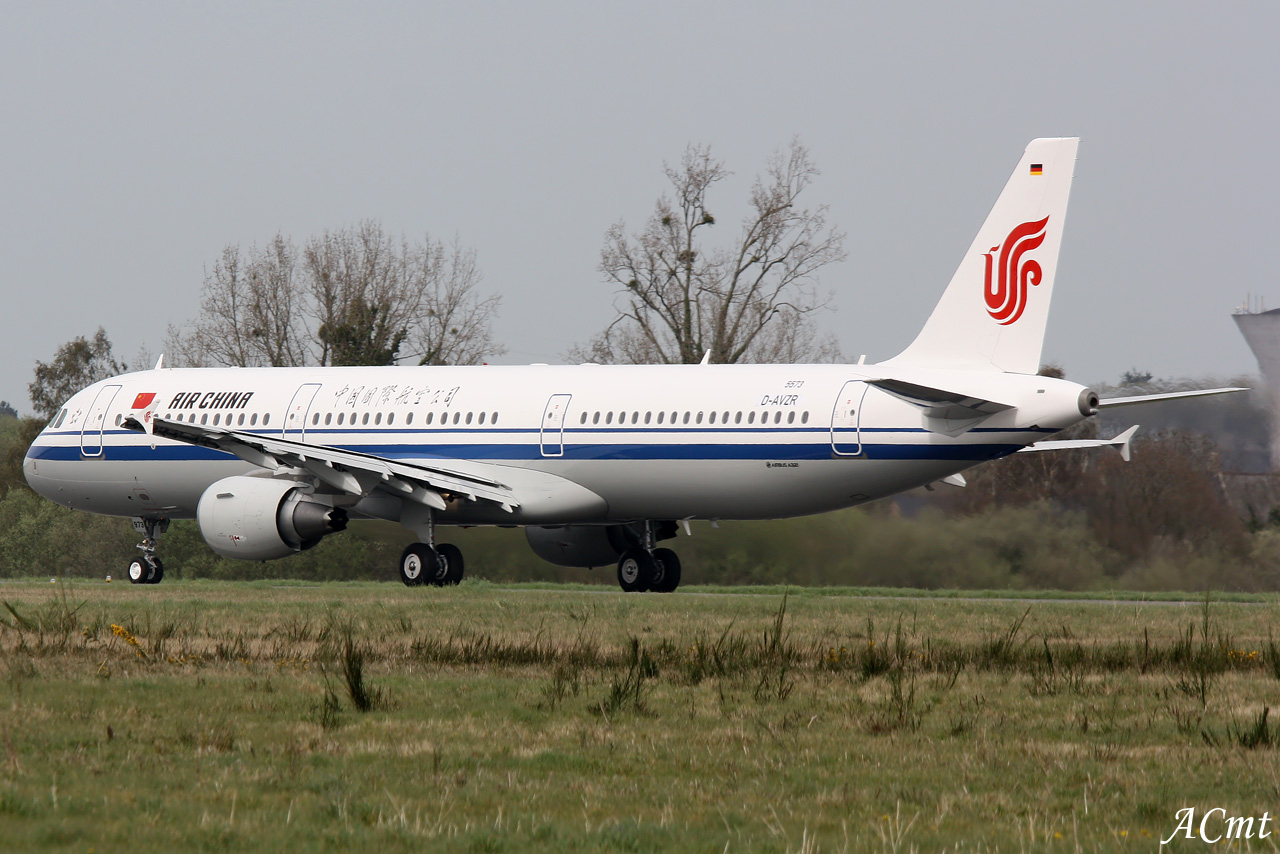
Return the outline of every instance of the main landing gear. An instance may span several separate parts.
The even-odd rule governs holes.
[[[164,577],[163,565],[156,553],[159,536],[167,530],[169,521],[165,519],[134,517],[133,522],[135,530],[144,534],[144,539],[137,547],[143,554],[129,563],[127,574],[132,584],[158,584]]]
[[[620,556],[617,566],[619,584],[624,592],[652,592],[669,593],[675,591],[681,581],[681,564],[675,552],[667,548],[652,548],[655,539],[652,523],[645,522],[642,545],[628,549]]]
[[[402,555],[399,569],[401,581],[407,586],[415,586],[426,584],[437,586],[456,585],[462,580],[464,573],[464,561],[461,551],[452,544],[441,544],[434,546],[423,543],[414,543],[405,549]]]
[[[451,544],[435,544],[435,516],[426,508],[414,508],[421,510],[408,518],[402,513],[401,521],[414,529],[416,533],[426,541],[414,543],[407,547],[402,554],[399,569],[400,580],[408,587],[428,584],[436,587],[460,584],[464,574],[464,560],[460,549]]]

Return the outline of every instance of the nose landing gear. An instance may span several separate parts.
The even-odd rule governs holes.
[[[164,577],[164,566],[157,555],[158,537],[168,529],[169,519],[142,517],[134,517],[133,522],[135,530],[144,534],[144,539],[137,547],[143,554],[130,562],[127,572],[130,582],[134,584],[158,584]]]

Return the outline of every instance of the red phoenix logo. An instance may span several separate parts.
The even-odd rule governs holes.
[[[1012,230],[1002,244],[985,253],[985,296],[988,314],[1001,325],[1010,325],[1017,321],[1026,307],[1028,285],[1039,285],[1043,270],[1037,261],[1023,257],[1026,253],[1039,247],[1044,242],[1049,216],[1038,221],[1023,223]],[[993,264],[998,265],[998,273],[993,283]],[[998,257],[992,258],[998,249]]]

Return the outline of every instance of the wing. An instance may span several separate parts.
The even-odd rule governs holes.
[[[474,501],[494,502],[509,514],[520,505],[511,487],[480,472],[497,472],[497,468],[480,463],[442,460],[438,463],[406,462],[348,450],[224,428],[173,421],[149,414],[149,418],[128,417],[121,426],[164,438],[223,451],[252,464],[275,472],[287,469],[301,470],[341,493],[360,499],[379,489],[437,510],[446,510],[446,498],[458,496]]]

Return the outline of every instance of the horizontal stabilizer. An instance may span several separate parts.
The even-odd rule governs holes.
[[[1015,408],[1013,405],[950,390],[927,386],[890,378],[868,380],[867,382],[904,401],[921,409],[924,416],[924,425],[927,430],[954,438],[966,432],[997,413]]]
[[[1249,391],[1249,388],[1237,387],[1225,387],[1212,389],[1195,390],[1179,392],[1102,399],[1098,405],[1100,409],[1125,406],[1140,405],[1182,398],[1207,396]]]
[[[1135,433],[1139,428],[1137,424],[1113,438],[1105,440],[1096,439],[1052,440],[1040,441],[1023,448],[1018,452],[1028,452],[1051,451],[1105,447],[1115,447],[1119,450],[1123,460],[1127,462],[1131,459],[1130,443]]]

